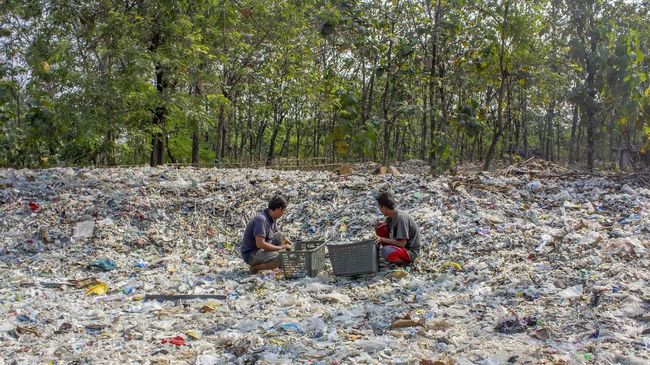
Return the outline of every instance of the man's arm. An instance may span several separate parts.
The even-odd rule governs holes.
[[[255,237],[256,248],[261,249],[268,251],[280,251],[285,249],[286,245],[282,244],[284,245],[277,246],[265,241],[265,237],[263,236],[258,236],[260,235],[256,236]]]
[[[388,244],[400,247],[405,247],[407,240],[403,239],[402,240],[392,239],[382,237],[378,237],[378,240],[376,239],[377,242],[381,244]]]
[[[376,241],[380,244],[388,244],[400,247],[405,247],[407,242],[409,238],[407,225],[404,219],[399,216],[398,215],[395,219],[396,230],[395,235],[396,238],[394,239],[379,237]]]

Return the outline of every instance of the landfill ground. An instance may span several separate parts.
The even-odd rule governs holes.
[[[528,161],[493,173],[466,172],[456,176],[433,177],[417,162],[397,167],[401,175],[374,175],[370,164],[353,166],[350,176],[324,171],[285,171],[258,169],[201,169],[188,167],[18,170],[0,169],[0,364],[408,364],[650,364],[650,192],[647,174],[585,176],[541,161]],[[281,270],[251,276],[237,251],[245,224],[278,191],[288,196],[289,206],[280,226],[294,240],[321,239],[330,243],[351,242],[372,237],[372,225],[381,217],[372,194],[384,186],[393,190],[401,208],[409,212],[419,224],[424,249],[416,264],[406,271],[383,265],[377,274],[353,278],[334,276],[329,266],[316,277],[286,280]],[[147,294],[215,294],[225,298],[170,301],[144,300]]]

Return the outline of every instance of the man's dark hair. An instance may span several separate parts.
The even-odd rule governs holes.
[[[396,208],[396,203],[395,199],[393,195],[390,191],[381,191],[375,197],[377,201],[380,206],[385,207],[392,210]]]
[[[268,207],[270,210],[274,210],[280,208],[286,208],[288,204],[287,200],[281,195],[276,195],[268,202]]]

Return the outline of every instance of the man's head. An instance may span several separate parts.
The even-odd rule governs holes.
[[[383,215],[388,216],[394,211],[396,207],[396,203],[393,194],[389,191],[380,191],[375,197],[377,201],[379,208]]]
[[[288,204],[287,200],[281,195],[276,195],[268,202],[268,207],[270,214],[273,219],[278,219],[283,215]]]

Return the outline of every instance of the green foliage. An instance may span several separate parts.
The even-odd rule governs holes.
[[[482,132],[484,127],[479,118],[478,113],[478,109],[480,106],[479,102],[475,99],[471,99],[466,102],[458,105],[457,118],[458,128],[464,133],[472,139],[478,137]]]
[[[457,156],[455,156],[453,148],[447,136],[444,132],[437,132],[432,145],[432,152],[435,154],[436,158],[434,162],[431,166],[431,172],[436,175],[443,174],[449,171],[454,166]]]
[[[196,149],[200,162],[256,160],[282,153],[282,157],[327,157],[334,160],[427,158],[436,174],[447,170],[461,159],[484,159],[494,137],[497,155],[507,156],[526,143],[530,150],[544,148],[549,138],[562,141],[560,155],[569,156],[573,105],[579,106],[577,132],[587,131],[586,111],[593,111],[593,131],[598,131],[595,144],[646,145],[650,116],[650,85],[648,9],[624,2],[605,2],[596,0],[519,2],[510,0],[370,1],[202,1],[78,2],[59,0],[3,3],[0,14],[0,51],[5,57],[0,65],[0,166],[24,166],[141,164],[150,161],[155,134],[166,142],[163,161],[190,162]],[[549,108],[555,108],[550,130],[545,120]]]

